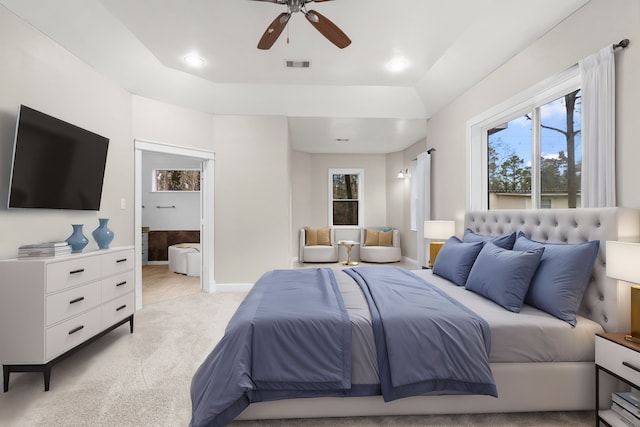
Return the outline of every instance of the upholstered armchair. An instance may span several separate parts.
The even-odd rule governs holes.
[[[333,262],[338,262],[338,246],[335,242],[333,228],[317,228],[305,227],[300,230],[299,262],[312,262],[316,263]]]
[[[400,243],[400,235],[399,230],[395,229],[379,228],[362,228],[360,240],[360,260],[365,262],[382,263],[396,262],[402,259]]]

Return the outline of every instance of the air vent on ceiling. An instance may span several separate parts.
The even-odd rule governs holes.
[[[310,68],[310,61],[308,60],[285,60],[285,67],[288,68]]]

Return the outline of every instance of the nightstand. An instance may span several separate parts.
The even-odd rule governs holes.
[[[612,409],[600,409],[599,395],[600,371],[604,371],[606,374],[610,375],[636,389],[640,389],[640,345],[630,342],[625,339],[626,334],[618,333],[602,333],[596,335],[595,346],[595,360],[596,400],[595,404],[596,414],[596,426],[600,425],[600,421],[609,426],[627,426],[624,422]]]

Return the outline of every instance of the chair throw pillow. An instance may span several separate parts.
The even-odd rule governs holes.
[[[393,246],[392,238],[393,236],[393,231],[380,231],[379,236],[379,246],[386,246],[388,247]]]
[[[365,242],[364,246],[379,246],[380,244],[380,231],[378,230],[370,229],[366,229],[365,236]]]
[[[319,245],[326,246],[331,246],[330,237],[330,228],[317,228],[305,227],[305,246],[315,246]]]

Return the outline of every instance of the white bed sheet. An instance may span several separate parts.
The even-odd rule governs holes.
[[[575,328],[566,322],[533,307],[525,304],[520,313],[510,312],[492,301],[462,287],[457,286],[425,269],[413,272],[445,292],[485,319],[489,324],[491,331],[491,343],[490,362],[571,362],[594,361],[595,353],[595,334],[604,331],[600,324],[578,315]]]

